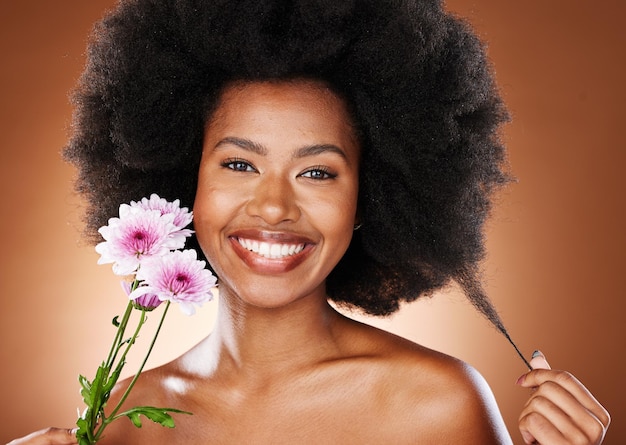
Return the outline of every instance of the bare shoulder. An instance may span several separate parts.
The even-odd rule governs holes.
[[[377,369],[384,374],[381,381],[385,388],[384,395],[386,410],[382,415],[391,417],[394,431],[401,431],[404,437],[414,437],[420,443],[461,443],[506,444],[512,443],[490,387],[479,372],[465,362],[445,354],[432,350],[390,333],[366,326],[357,327],[364,333],[363,337],[378,359]]]
[[[420,366],[413,369],[410,358],[403,366],[398,366],[407,379],[420,375],[420,383],[416,385],[409,385],[399,398],[399,403],[407,412],[423,420],[421,425],[429,425],[429,434],[433,439],[433,443],[471,443],[492,444],[512,443],[492,392],[484,378],[472,367],[461,361],[442,354],[433,354],[426,360],[419,360]],[[421,401],[420,406],[415,405],[417,400]]]
[[[212,443],[241,443],[241,438],[250,437],[269,438],[264,443],[368,443],[375,437],[377,443],[412,444],[456,444],[460,443],[507,444],[511,442],[490,389],[478,372],[461,361],[373,327],[345,320],[335,333],[337,353],[333,359],[320,362],[300,371],[284,375],[277,382],[267,381],[251,393],[231,378],[225,380],[208,373],[199,377],[189,373],[188,361],[197,358],[193,350],[173,362],[142,374],[125,406],[145,405],[172,407],[192,412],[193,416],[175,415],[176,429],[167,431],[147,420],[141,429],[136,428],[126,418],[112,424],[102,445],[132,444],[205,443],[210,436]],[[127,382],[120,384],[112,398],[112,403],[117,402]],[[199,350],[203,355],[206,362],[206,350]]]

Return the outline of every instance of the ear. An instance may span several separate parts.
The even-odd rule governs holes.
[[[362,225],[361,220],[360,208],[358,206],[357,209],[354,222],[353,230],[355,231],[360,229]]]

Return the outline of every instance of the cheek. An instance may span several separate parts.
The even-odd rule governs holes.
[[[198,186],[194,203],[194,225],[197,238],[203,250],[208,258],[210,255],[211,248],[217,241],[221,229],[229,218],[230,210],[234,202],[232,198],[226,191],[215,188],[205,182],[200,182]]]
[[[357,203],[357,193],[352,190],[346,190],[342,193],[336,194],[332,201],[325,200],[317,209],[315,218],[321,226],[320,229],[324,231],[328,236],[336,239],[338,243],[345,244],[346,249],[350,241],[355,223]]]
[[[195,199],[194,210],[201,218],[219,218],[221,214],[228,212],[229,208],[235,204],[236,193],[235,191],[223,188],[215,188],[210,186],[199,189]]]
[[[205,200],[200,200],[196,198],[193,209],[194,215],[194,228],[197,239],[201,249],[206,257],[210,260],[211,254],[209,247],[213,244],[210,240],[209,234],[212,229],[211,225],[212,221],[208,215],[210,214],[209,206]]]
[[[238,196],[240,188],[232,185],[222,179],[219,170],[215,169],[205,168],[201,166],[194,204],[194,213],[197,219],[206,223],[210,220],[217,220],[230,217],[229,213],[233,207],[235,207],[240,199]]]

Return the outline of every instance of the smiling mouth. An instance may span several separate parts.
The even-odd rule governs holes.
[[[265,258],[274,259],[280,259],[289,257],[297,254],[303,251],[305,247],[304,243],[293,244],[275,243],[271,243],[263,241],[260,241],[237,237],[238,243],[245,249]]]

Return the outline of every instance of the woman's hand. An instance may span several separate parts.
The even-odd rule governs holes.
[[[8,445],[74,445],[78,444],[75,434],[76,434],[76,430],[72,429],[48,428],[33,433],[21,438],[13,440]]]
[[[536,351],[530,363],[533,369],[519,378],[517,384],[523,387],[532,388],[532,394],[525,406],[519,418],[519,428],[526,444],[573,445],[573,444],[596,445],[601,444],[610,422],[610,414],[576,378],[568,372],[552,370],[541,352]]]

